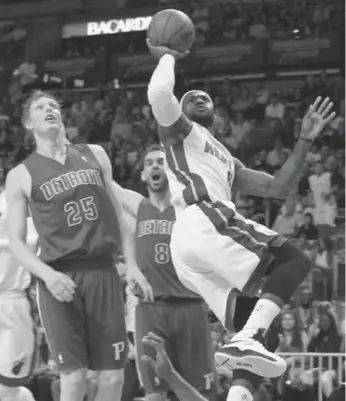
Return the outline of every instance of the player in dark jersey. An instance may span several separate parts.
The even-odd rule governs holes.
[[[132,233],[124,220],[122,207],[112,190],[112,174],[110,162],[103,148],[95,145],[70,145],[65,143],[60,134],[62,127],[60,104],[50,95],[36,90],[24,105],[23,120],[24,127],[34,135],[37,150],[22,163],[9,172],[6,184],[6,191],[9,209],[9,234],[12,250],[19,263],[38,278],[38,303],[42,321],[52,353],[60,369],[62,401],[80,401],[84,398],[87,369],[99,371],[98,393],[95,400],[100,401],[120,400],[123,377],[123,368],[127,353],[125,321],[118,274],[113,267],[113,259],[119,249],[116,234],[117,222],[128,267],[128,274],[140,286],[145,298],[150,297],[150,289],[143,275],[137,267]],[[29,206],[39,238],[41,250],[40,259],[26,246],[26,213]]]
[[[139,300],[136,310],[135,328],[137,357],[140,374],[145,390],[147,400],[155,401],[164,400],[166,393],[171,388],[163,379],[159,379],[152,368],[142,361],[140,357],[145,354],[154,355],[154,350],[143,343],[140,339],[150,331],[158,333],[165,339],[167,351],[177,371],[193,386],[203,393],[209,396],[216,394],[215,369],[211,338],[207,313],[201,298],[182,284],[177,276],[170,257],[170,235],[175,219],[174,209],[170,203],[170,195],[167,179],[163,169],[164,154],[160,145],[154,145],[145,152],[142,179],[146,184],[149,196],[148,200],[138,193],[123,189],[115,184],[115,191],[123,204],[124,210],[129,214],[128,218],[132,220],[133,229],[136,235],[136,252],[138,265],[147,279],[153,291],[154,301]]]

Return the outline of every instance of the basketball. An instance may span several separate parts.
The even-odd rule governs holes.
[[[172,9],[168,9],[159,12],[153,16],[147,31],[147,37],[153,46],[164,46],[179,52],[183,52],[190,49],[195,39],[195,28],[190,18],[184,13],[178,10]]]

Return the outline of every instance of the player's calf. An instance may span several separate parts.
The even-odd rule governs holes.
[[[120,401],[124,382],[124,369],[119,369],[115,370],[105,370],[99,372],[98,381],[98,387],[97,394],[94,401]]]

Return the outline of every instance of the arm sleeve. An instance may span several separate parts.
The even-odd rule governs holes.
[[[148,95],[148,100],[151,106],[154,116],[159,124],[164,127],[168,127],[174,124],[180,117],[182,113],[181,107],[173,92],[175,83],[175,75],[174,71],[175,61],[174,57],[169,54],[165,54],[160,60],[153,74],[149,83],[147,95]]]

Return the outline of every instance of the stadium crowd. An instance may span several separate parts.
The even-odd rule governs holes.
[[[311,149],[299,184],[285,202],[268,201],[235,193],[234,197],[239,213],[263,223],[290,238],[314,261],[315,267],[292,300],[284,309],[275,324],[280,340],[277,352],[286,353],[289,367],[284,377],[276,382],[268,381],[267,386],[272,399],[292,401],[326,400],[344,379],[345,325],[344,229],[345,179],[345,99],[343,78],[322,73],[301,79],[278,82],[234,82],[227,79],[216,82],[208,80],[196,86],[211,94],[216,108],[215,135],[228,149],[250,167],[274,174],[287,159],[297,138],[303,113],[316,95],[328,96],[334,101],[337,116]],[[67,136],[72,143],[98,143],[104,146],[112,160],[114,179],[124,187],[144,192],[140,177],[142,153],[147,146],[158,141],[156,125],[146,98],[146,89],[119,89],[111,80],[96,90],[54,90],[61,100]],[[219,2],[212,6],[207,2],[190,2],[188,8],[182,7],[193,19],[197,29],[197,46],[233,39],[239,40],[287,37],[291,35],[314,36],[327,32],[338,32],[341,28],[344,3],[337,0],[306,0],[281,3],[242,4],[238,2]],[[0,185],[3,185],[7,172],[33,151],[33,139],[21,126],[21,97],[9,91],[2,94],[0,105]],[[39,401],[59,400],[59,386],[57,372],[49,357],[49,350],[37,315],[39,352],[34,378],[29,386]],[[134,359],[134,350],[130,349],[123,399],[129,401],[142,395],[138,381]],[[234,334],[224,330],[214,316],[210,316],[215,351]],[[124,281],[124,291],[127,301],[129,332],[133,332],[133,309],[136,303],[127,290]],[[92,401],[96,391],[95,373],[90,372],[87,401]],[[66,56],[75,57],[83,53],[76,43],[75,48],[65,47]],[[225,394],[229,378],[220,373],[221,384]],[[15,83],[20,87],[24,76],[13,77],[10,87]],[[121,274],[125,272],[121,257],[117,266]],[[197,85],[184,80],[184,90]],[[160,1],[165,7],[168,2]]]

